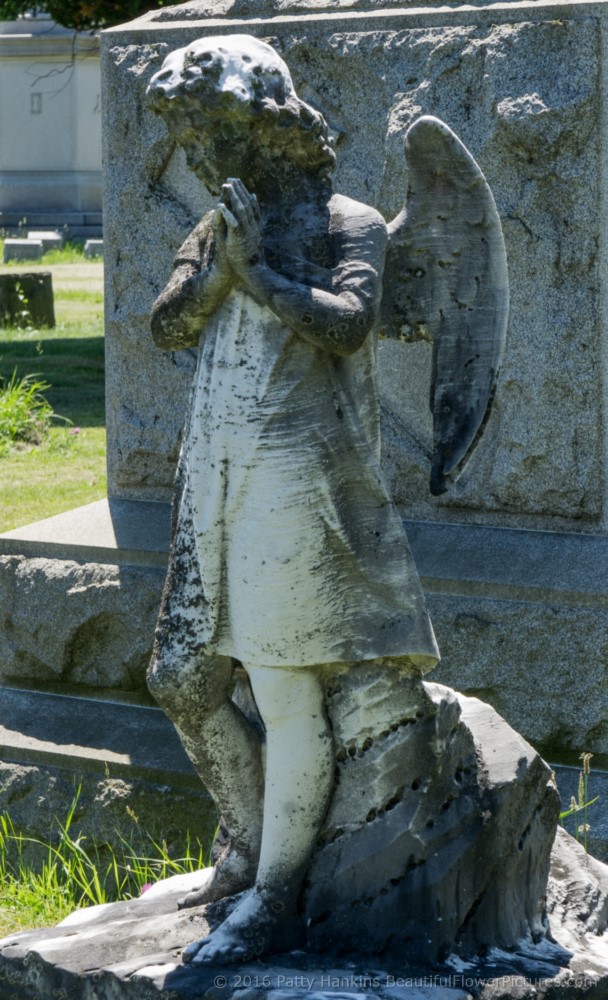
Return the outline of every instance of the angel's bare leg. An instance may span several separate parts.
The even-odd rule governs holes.
[[[333,783],[333,749],[331,733],[325,713],[323,691],[317,675],[311,669],[255,668],[248,670],[258,709],[266,727],[267,737],[266,776],[263,830],[259,865],[254,888],[245,896],[226,920],[208,938],[191,944],[184,953],[184,960],[207,964],[234,963],[278,949],[285,944],[284,933],[295,913],[297,899],[308,860],[328,805]]]
[[[218,656],[187,655],[174,649],[158,655],[153,659],[148,676],[148,685],[153,695],[174,724],[197,772],[213,797],[230,833],[228,850],[214,867],[201,871],[199,885],[180,902],[180,906],[194,906],[240,892],[253,885],[259,857],[262,823],[263,781],[260,738],[248,721],[230,699],[233,675],[233,660]]]

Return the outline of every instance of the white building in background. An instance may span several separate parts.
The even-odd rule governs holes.
[[[101,235],[101,124],[99,51],[97,38],[57,26],[47,17],[26,18],[0,23],[0,229],[12,232],[19,228],[43,226],[63,226],[71,236]]]

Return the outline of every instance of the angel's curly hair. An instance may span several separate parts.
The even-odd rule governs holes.
[[[192,136],[209,128],[208,124],[236,118],[255,133],[257,146],[271,159],[284,158],[310,173],[317,173],[329,180],[336,159],[328,125],[323,115],[296,95],[287,65],[268,44],[243,36],[229,36],[231,47],[242,38],[242,72],[246,72],[249,89],[235,80],[231,89],[223,89],[211,102],[210,90],[219,80],[220,73],[217,66],[209,65],[211,44],[229,40],[222,38],[206,38],[170,55],[148,86],[147,94],[150,107],[165,119],[173,131]],[[256,61],[249,53],[252,41],[265,58]]]

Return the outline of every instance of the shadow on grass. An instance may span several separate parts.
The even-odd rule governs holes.
[[[16,368],[18,378],[28,374],[35,374],[51,386],[44,394],[56,413],[67,418],[76,426],[98,427],[105,425],[104,357],[104,337],[99,337],[85,338],[63,338],[34,341],[17,340],[7,341],[0,340],[0,376],[9,377]]]

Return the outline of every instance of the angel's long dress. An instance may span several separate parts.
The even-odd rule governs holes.
[[[424,673],[439,659],[436,644],[402,523],[382,481],[378,462],[379,437],[373,333],[351,357],[336,357],[293,334],[270,310],[257,304],[243,291],[233,291],[207,325],[199,357],[192,409],[182,451],[175,523],[173,594],[163,612],[166,640],[235,658],[245,664],[297,666],[390,657],[404,658],[404,666]]]

